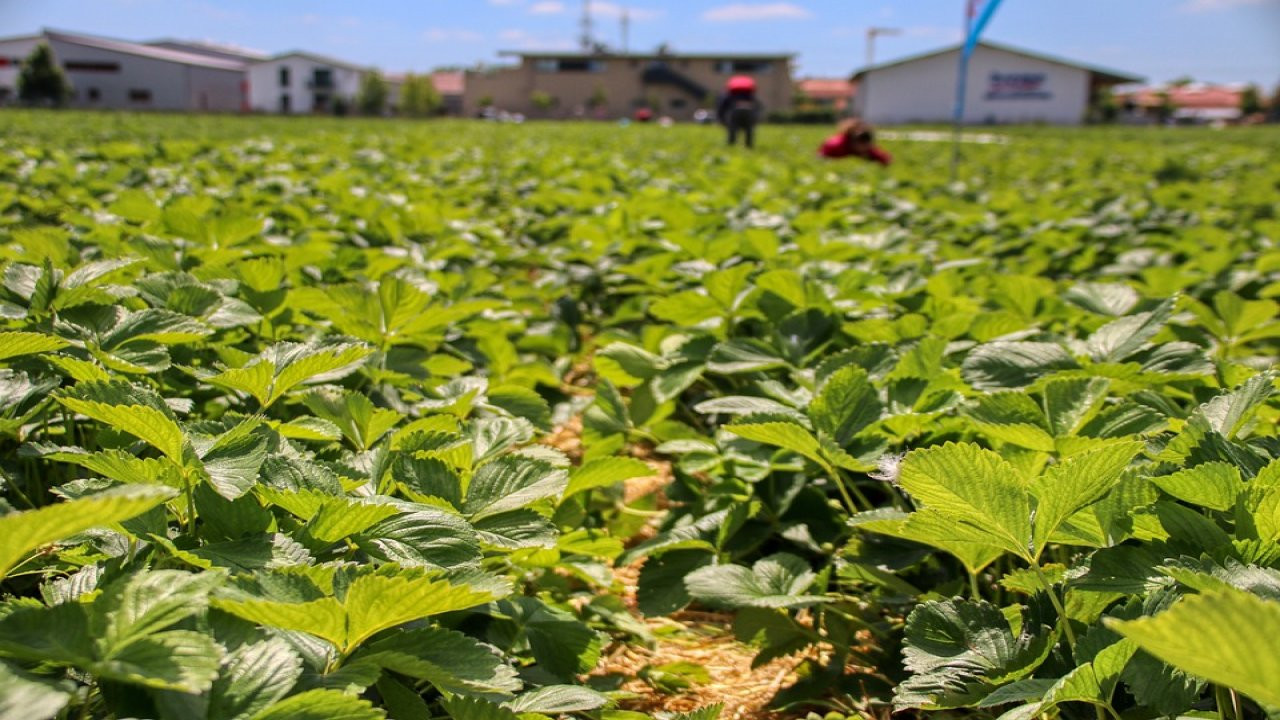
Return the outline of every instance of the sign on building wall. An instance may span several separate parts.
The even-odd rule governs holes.
[[[1043,73],[1007,73],[995,72],[990,74],[988,89],[985,98],[989,100],[1046,100],[1052,98],[1052,94],[1045,88],[1047,76]]]

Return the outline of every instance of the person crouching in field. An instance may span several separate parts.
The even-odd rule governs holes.
[[[718,120],[726,127],[729,146],[734,145],[739,134],[743,135],[745,146],[751,149],[754,145],[754,131],[759,118],[761,106],[756,97],[756,82],[748,76],[734,76],[729,79],[726,86],[726,92],[719,105],[717,113]]]
[[[819,155],[825,158],[834,159],[848,157],[858,157],[886,166],[892,162],[891,154],[874,144],[874,132],[871,126],[855,118],[842,122],[836,134],[826,139],[819,148]]]

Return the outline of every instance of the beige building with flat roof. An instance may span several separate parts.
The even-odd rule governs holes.
[[[713,110],[729,76],[749,75],[757,79],[758,95],[766,113],[789,110],[793,100],[792,54],[686,53],[648,54],[637,53],[503,52],[502,56],[519,58],[518,66],[467,71],[463,105],[464,113],[473,117],[487,106],[536,118],[598,117],[603,118],[627,117],[642,107],[650,108],[656,116],[670,116],[678,120],[689,120],[698,108]]]

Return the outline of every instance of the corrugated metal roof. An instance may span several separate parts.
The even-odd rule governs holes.
[[[1142,82],[1143,78],[1113,70],[1003,44],[984,40],[979,42],[979,46],[1024,56],[1052,63],[1085,70],[1105,80],[1118,84]],[[913,55],[896,60],[877,64],[857,70],[851,78],[855,80],[868,72],[897,66],[957,51],[962,48],[963,44],[955,44],[936,50]]]
[[[239,59],[247,61],[254,61],[264,59],[268,57],[267,53],[238,46],[205,41],[183,40],[168,38],[163,38],[143,43],[150,47],[157,47],[228,59]]]
[[[243,71],[247,65],[243,62],[229,59],[214,58],[209,56],[169,49],[156,47],[125,41],[51,30],[46,30],[44,34],[50,40],[111,51],[181,64],[227,70]]]
[[[516,57],[540,59],[565,58],[602,59],[634,59],[638,60],[651,59],[677,60],[688,59],[711,60],[789,60],[795,58],[795,53],[746,53],[736,52],[714,53],[703,52],[695,53],[672,52],[663,54],[653,53],[586,53],[571,51],[564,52],[544,51],[502,50],[497,54],[504,57]]]
[[[359,65],[338,59],[303,50],[291,50],[274,55],[268,58],[251,63],[258,64],[272,62],[291,57],[300,57],[308,59],[320,64],[360,71],[369,71],[375,68]]]

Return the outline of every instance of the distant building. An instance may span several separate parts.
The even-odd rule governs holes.
[[[162,48],[246,63],[264,60],[270,56],[266,53],[232,45],[201,41],[183,40],[166,38],[142,43],[148,46]]]
[[[1202,83],[1192,83],[1187,85],[1146,87],[1127,93],[1117,94],[1116,99],[1128,118],[1156,122],[1160,120],[1165,107],[1165,94],[1172,109],[1171,121],[1189,124],[1221,122],[1237,122],[1243,117],[1242,107],[1243,85],[1213,85]]]
[[[303,51],[289,51],[249,64],[248,69],[249,104],[252,111],[283,114],[331,113],[339,102],[350,105],[358,93],[362,77],[370,68]]]
[[[442,101],[442,113],[449,115],[463,115],[463,109],[465,93],[466,73],[462,71],[440,71],[432,74],[431,78],[434,86]]]
[[[488,104],[502,111],[522,113],[531,117],[626,117],[642,107],[679,120],[691,119],[698,108],[712,108],[730,75],[745,74],[756,78],[759,97],[766,111],[790,109],[792,103],[791,54],[697,53],[609,53],[503,52],[503,56],[519,58],[518,66],[466,72],[463,111],[474,116]]]
[[[1071,125],[1084,122],[1093,99],[1103,88],[1142,81],[1140,77],[990,42],[981,42],[970,59],[963,123],[971,124],[1042,123]],[[952,120],[961,47],[957,45],[859,70],[852,79],[860,84],[854,103],[856,113],[875,124],[944,123]]]
[[[796,82],[798,99],[811,108],[832,111],[838,115],[844,114],[852,102],[855,92],[856,85],[847,78],[802,78]]]
[[[0,102],[8,103],[16,99],[18,70],[21,63],[39,43],[47,43],[66,74],[74,91],[68,105],[75,108],[174,111],[235,112],[245,108],[245,61],[180,50],[74,33],[46,30],[40,34],[0,40]]]

